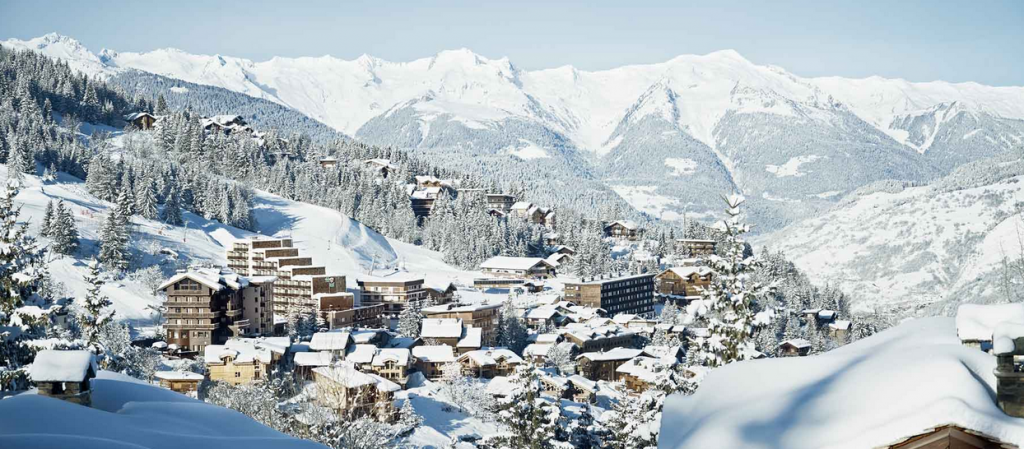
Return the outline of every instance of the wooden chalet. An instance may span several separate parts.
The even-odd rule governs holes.
[[[604,232],[606,236],[611,237],[634,241],[639,238],[639,227],[635,222],[624,220],[618,220],[610,223],[604,227]]]
[[[140,130],[148,130],[152,128],[157,121],[156,117],[146,112],[137,112],[126,115],[124,118],[126,122],[133,127]]]

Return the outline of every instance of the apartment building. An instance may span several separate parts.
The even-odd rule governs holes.
[[[385,317],[395,319],[408,304],[425,305],[429,294],[425,286],[425,282],[423,276],[416,276],[403,273],[396,273],[381,277],[366,277],[356,281],[361,291],[361,306],[366,307],[384,305],[383,313]]]
[[[629,313],[648,316],[653,314],[654,308],[655,274],[650,273],[635,275],[605,275],[598,277],[584,278],[577,282],[566,282],[564,289],[565,300],[583,306],[603,309],[610,315],[615,315],[621,313]]]
[[[176,274],[157,288],[166,294],[165,330],[168,344],[175,344],[185,353],[202,353],[206,346],[226,342],[229,338],[251,335],[270,335],[273,327],[272,314],[274,277],[256,277],[255,281],[224,269],[205,268]]]

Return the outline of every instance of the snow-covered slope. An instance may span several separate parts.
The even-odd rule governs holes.
[[[1000,279],[1003,258],[1019,258],[1024,221],[1016,214],[1024,197],[1024,166],[1018,158],[1004,157],[965,165],[950,175],[928,186],[906,187],[897,183],[881,183],[866,187],[846,198],[825,214],[799,222],[763,238],[760,242],[774,249],[785,251],[798,267],[818,281],[835,283],[851,294],[856,307],[870,308],[877,304],[935,305],[936,312],[951,313],[959,302],[989,302],[1005,299]]]
[[[428,276],[431,280],[471,282],[473,273],[458,270],[444,263],[438,253],[400,242],[389,240],[358,222],[332,210],[289,200],[257,190],[255,209],[260,235],[290,236],[302,253],[313,258],[315,264],[324,265],[328,272],[347,276],[351,285],[375,263],[374,275],[400,269]],[[98,236],[104,217],[113,205],[97,199],[86,191],[84,182],[62,173],[56,182],[44,183],[36,176],[26,176],[15,204],[21,207],[21,219],[29,224],[30,233],[37,236],[47,202],[63,200],[75,217],[82,243],[76,257],[54,258],[46,265],[53,277],[66,285],[70,294],[83,297],[87,288],[83,278],[87,271],[86,261],[98,253]],[[226,265],[226,250],[235,239],[255,234],[186,212],[187,228],[136,217],[131,248],[136,267],[158,266],[166,277],[191,263],[209,262]],[[158,299],[144,279],[130,275],[124,279],[106,283],[101,291],[113,301],[112,307],[120,319],[144,322],[151,317],[149,307],[159,305]],[[0,165],[0,182],[7,181],[7,168]]]
[[[693,396],[670,396],[663,412],[659,449],[705,448],[862,448],[881,447],[939,426],[953,424],[979,432],[1016,445],[1024,444],[1024,420],[1007,416],[995,405],[994,357],[979,350],[961,345],[952,318],[927,318],[908,322],[871,337],[817,356],[758,360],[732,364],[712,371]]]
[[[262,425],[235,411],[195,400],[186,396],[116,373],[100,371],[92,383],[92,407],[86,407],[57,399],[26,393],[0,401],[0,447],[10,449],[31,448],[126,449],[130,448],[169,449],[188,447],[193,449],[239,447],[255,449],[284,448],[324,448],[314,442],[293,438]]]

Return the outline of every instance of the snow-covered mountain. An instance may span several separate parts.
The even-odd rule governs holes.
[[[842,200],[827,213],[794,224],[760,239],[760,243],[785,252],[794,263],[816,280],[838,284],[845,291],[853,294],[855,309],[871,309],[877,306],[901,305],[908,309],[922,308],[932,314],[951,314],[961,302],[1005,302],[1008,296],[1019,297],[1022,278],[1012,262],[1024,256],[1024,220],[1020,214],[1024,207],[1024,165],[1018,156],[1006,155],[963,165],[951,174],[928,185],[916,186],[893,182],[881,182],[862,188]],[[1009,271],[1004,270],[1004,261],[1011,263]]]
[[[718,209],[709,199],[736,187],[751,197],[765,229],[772,229],[829,206],[844,194],[875,181],[892,178],[922,182],[944,174],[961,164],[1024,144],[1024,87],[990,87],[974,83],[916,82],[889,79],[801,78],[778,67],[753,64],[731,49],[704,55],[684,55],[662,63],[628,66],[602,71],[582,71],[570,66],[534,71],[522,70],[506,58],[489,59],[463,48],[408,62],[391,62],[365,55],[351,61],[332,57],[275,58],[261,62],[216,55],[193,55],[171,48],[131,54],[107,50],[94,54],[71,38],[53,34],[26,41],[6,40],[0,45],[30,49],[65,60],[86,73],[109,77],[131,68],[194,83],[221,87],[283,104],[366,142],[418,149],[456,149],[468,155],[504,155],[539,164],[558,159],[571,166],[589,159],[596,175],[642,210],[667,218],[676,218],[682,210],[698,213]]]

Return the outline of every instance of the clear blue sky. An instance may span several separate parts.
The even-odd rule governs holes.
[[[156,1],[0,1],[0,39],[34,37],[54,31],[74,37],[95,52],[105,47],[121,51],[143,51],[172,46],[193,53],[230,55],[262,61],[273,56],[319,56],[328,54],[350,60],[364,53],[394,61],[406,61],[431,55],[441,50],[465,47],[492,59],[507,56],[521,68],[532,69],[572,65],[589,71],[633,63],[661,62],[681,54],[701,54],[730,47],[758,64],[775,64],[801,76],[839,75],[859,78],[875,74],[912,80],[976,81],[994,85],[1024,85],[1024,1],[910,1],[736,1],[726,6],[709,1],[507,1],[304,1],[300,2]]]

